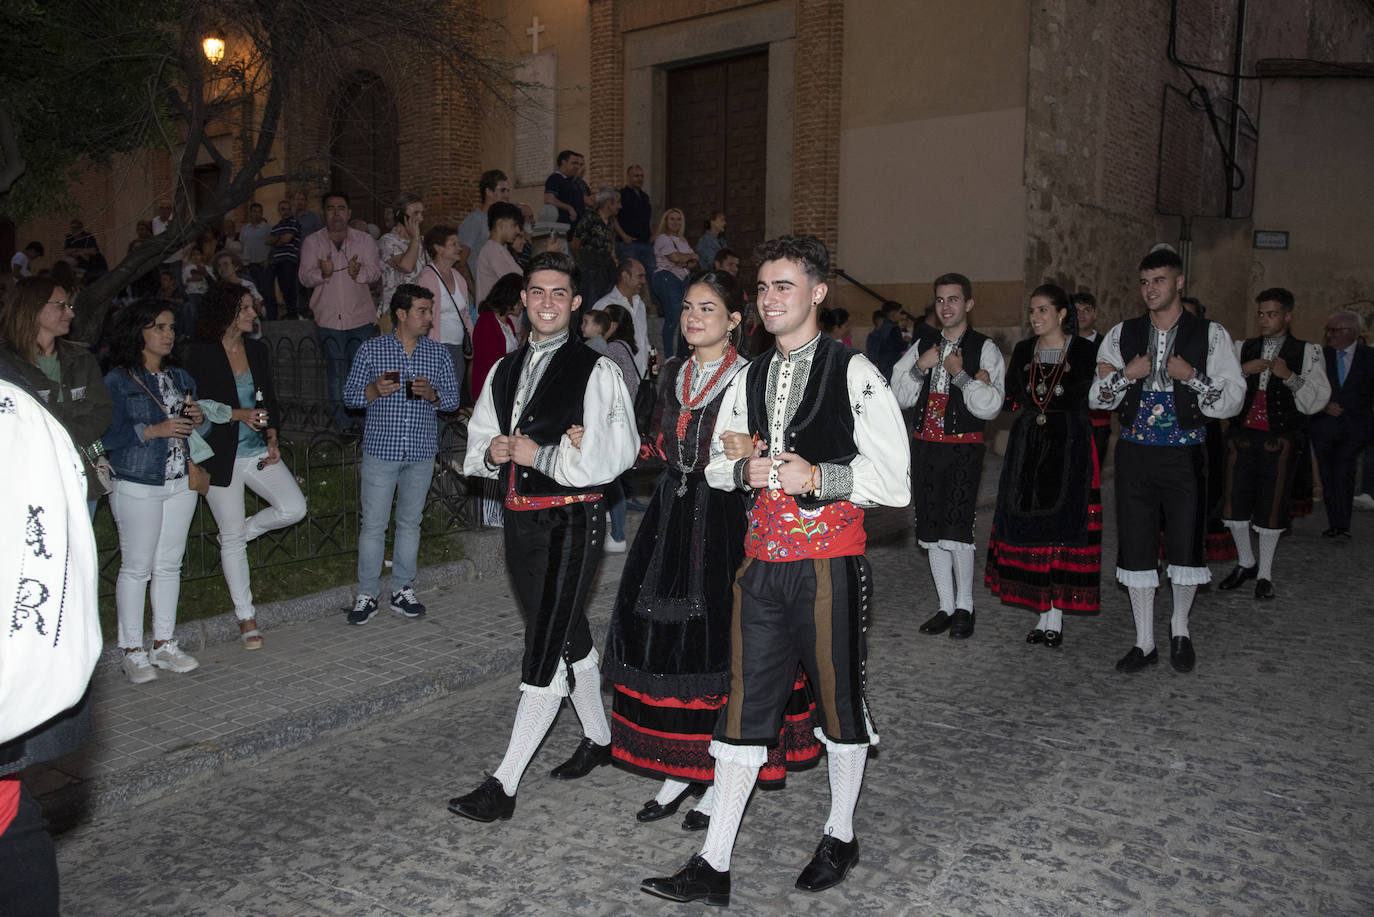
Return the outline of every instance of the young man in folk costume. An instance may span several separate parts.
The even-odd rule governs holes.
[[[482,822],[511,818],[520,777],[555,719],[564,696],[570,696],[586,735],[570,759],[551,773],[557,779],[576,779],[611,761],[610,732],[601,699],[598,660],[583,605],[602,554],[606,535],[602,489],[633,464],[639,441],[629,396],[618,367],[569,334],[570,323],[580,304],[576,263],[567,254],[551,252],[534,257],[529,266],[522,298],[532,326],[529,343],[499,361],[483,389],[469,424],[465,474],[500,479],[505,489],[504,531],[507,565],[526,624],[520,703],[506,754],[496,772],[471,793],[449,800],[450,811]]]
[[[1098,349],[1099,370],[1088,397],[1091,408],[1118,410],[1121,428],[1115,457],[1119,551],[1116,577],[1129,591],[1136,632],[1135,645],[1116,664],[1117,670],[1132,673],[1158,661],[1153,626],[1162,518],[1164,550],[1174,601],[1170,632],[1170,662],[1178,672],[1192,671],[1196,659],[1189,632],[1189,615],[1197,587],[1212,579],[1203,554],[1207,517],[1206,420],[1229,417],[1239,410],[1246,390],[1231,339],[1221,324],[1189,314],[1180,302],[1185,280],[1180,257],[1169,248],[1158,248],[1140,262],[1140,289],[1148,312],[1112,327]]]
[[[904,506],[911,494],[901,413],[880,372],[866,358],[820,332],[817,311],[825,296],[830,257],[823,243],[810,236],[786,236],[764,243],[757,252],[759,311],[777,346],[735,377],[714,431],[726,439],[727,453],[707,466],[713,486],[757,491],[746,537],[746,559],[736,578],[729,697],[719,717],[710,751],[715,759],[715,804],[702,851],[674,875],[643,880],[644,891],[673,900],[729,904],[731,854],[740,821],[768,745],[775,743],[799,659],[816,689],[820,736],[828,751],[832,806],[821,841],[796,887],[814,892],[839,883],[859,857],[852,822],[869,745],[878,742],[863,694],[871,574],[864,556],[863,506]]]
[[[919,543],[928,553],[939,602],[939,610],[919,627],[921,633],[934,635],[947,631],[952,639],[970,638],[974,630],[973,588],[975,581],[975,514],[985,452],[983,437],[986,422],[998,416],[1004,405],[1005,360],[994,342],[969,326],[969,315],[976,304],[968,277],[950,272],[934,280],[935,312],[942,332],[910,348],[894,366],[891,385],[902,408],[916,407],[912,452],[916,532]]]
[[[1273,599],[1272,565],[1279,538],[1290,523],[1290,496],[1300,446],[1307,433],[1307,418],[1325,406],[1331,394],[1320,345],[1306,343],[1289,334],[1296,300],[1291,292],[1282,288],[1270,288],[1256,296],[1259,336],[1236,343],[1236,355],[1246,382],[1244,406],[1228,427],[1225,499],[1222,510],[1223,521],[1232,534],[1237,550],[1237,567],[1218,585],[1221,590],[1234,590],[1250,579],[1256,579],[1254,594],[1257,600]],[[1258,537],[1259,557],[1256,563],[1250,535],[1252,526]]]

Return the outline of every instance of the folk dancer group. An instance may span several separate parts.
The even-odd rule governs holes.
[[[529,264],[523,296],[532,326],[529,343],[500,361],[471,418],[465,471],[498,480],[505,495],[505,552],[526,624],[520,700],[505,757],[483,784],[448,803],[454,813],[483,822],[511,818],[521,777],[568,696],[586,736],[552,777],[572,780],[614,760],[664,781],[635,817],[646,822],[673,815],[689,797],[701,797],[682,827],[705,832],[702,849],[672,875],[644,879],[642,890],[671,900],[729,904],[731,853],[752,788],[827,754],[832,806],[817,849],[794,884],[814,892],[840,883],[859,858],[853,819],[869,747],[879,742],[866,699],[866,635],[873,584],[865,553],[864,508],[914,504],[918,541],[929,554],[940,608],[920,629],[964,639],[973,633],[974,513],[981,475],[984,424],[1004,409],[1018,411],[1004,463],[984,580],[1001,601],[1039,613],[1027,643],[1061,646],[1064,613],[1096,613],[1101,546],[1100,455],[1089,410],[1116,410],[1122,422],[1116,456],[1118,580],[1129,590],[1137,640],[1116,668],[1133,673],[1158,660],[1152,624],[1161,540],[1172,587],[1171,662],[1181,672],[1195,665],[1187,620],[1197,586],[1211,579],[1202,550],[1206,516],[1205,424],[1241,413],[1228,438],[1227,525],[1236,533],[1240,562],[1222,588],[1257,578],[1257,598],[1272,596],[1273,534],[1285,527],[1293,436],[1329,393],[1319,351],[1290,337],[1293,296],[1276,288],[1260,295],[1260,337],[1234,345],[1223,328],[1182,309],[1183,265],[1170,249],[1153,251],[1139,265],[1145,315],[1125,320],[1094,343],[1076,335],[1075,306],[1059,286],[1041,285],[1029,298],[1031,337],[1016,345],[1008,368],[994,343],[968,324],[975,302],[968,278],[945,273],[934,284],[939,332],[923,338],[895,365],[891,387],[869,360],[819,331],[818,310],[827,293],[828,251],[812,236],[785,236],[758,250],[758,309],[776,347],[750,363],[735,348],[744,302],[731,276],[709,271],[691,279],[684,294],[682,329],[694,353],[668,363],[649,441],[665,466],[626,564],[605,646],[615,699],[609,723],[600,700],[601,669],[583,605],[606,539],[602,494],[636,459],[639,436],[620,370],[569,334],[579,281],[576,263],[562,253],[541,254]],[[1253,562],[1246,525],[1260,534],[1260,560]],[[900,407],[916,409],[910,446]]]

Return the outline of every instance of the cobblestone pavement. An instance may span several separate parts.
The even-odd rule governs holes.
[[[763,914],[1374,914],[1374,794],[1371,790],[1370,564],[1374,517],[1357,515],[1354,541],[1335,544],[1320,538],[1321,518],[1303,518],[1279,548],[1275,602],[1257,604],[1246,590],[1200,593],[1192,619],[1199,667],[1185,676],[1163,663],[1133,677],[1115,673],[1112,664],[1133,642],[1128,603],[1110,577],[1114,539],[1108,531],[1102,615],[1068,620],[1062,649],[1025,645],[1033,616],[1000,606],[977,588],[977,633],[966,643],[917,634],[916,627],[933,609],[929,572],[909,536],[871,550],[877,590],[869,669],[872,708],[883,741],[870,760],[856,819],[862,859],[843,886],[814,896],[791,888],[822,830],[829,804],[825,767],[792,775],[785,789],[754,794],[733,857],[734,911]],[[293,751],[229,758],[171,791],[123,806],[97,808],[58,839],[66,915],[205,915],[669,914],[698,911],[639,893],[640,878],[674,871],[702,839],[679,829],[677,818],[639,825],[632,815],[656,788],[648,779],[606,767],[573,784],[547,778],[580,738],[575,714],[566,708],[525,777],[513,821],[485,826],[451,816],[444,802],[476,785],[500,758],[517,700],[517,674],[477,678],[466,688],[416,698],[370,724],[334,730]],[[364,629],[337,628],[341,640],[372,640],[381,652],[416,622],[380,618]],[[292,640],[286,628],[272,635],[264,654],[288,647],[297,667],[329,669],[323,648]],[[250,694],[228,701],[228,680],[205,693],[249,709],[262,701]],[[493,597],[468,613],[468,620],[510,611]],[[1156,627],[1167,636],[1168,590],[1161,592]],[[473,652],[490,656],[502,648],[474,642]],[[612,586],[620,565],[612,561],[602,575]],[[612,587],[602,586],[599,622]],[[895,512],[886,524],[906,529]]]

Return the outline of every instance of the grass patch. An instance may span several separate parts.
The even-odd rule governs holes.
[[[298,479],[307,498],[307,517],[292,528],[270,533],[248,547],[254,604],[288,600],[357,581],[358,490],[357,481],[359,465],[334,448],[315,465],[299,451],[294,466],[305,471]],[[201,500],[189,531],[177,616],[178,623],[232,612],[233,606],[220,566],[215,521],[207,503]],[[430,498],[422,525],[418,564],[422,568],[463,559],[461,533],[453,528],[447,506]],[[106,499],[99,506],[94,525],[103,574],[98,610],[104,635],[116,634],[116,611],[112,583],[118,571],[118,533]],[[260,507],[255,496],[248,492],[246,514],[251,515]],[[392,541],[389,529],[385,556],[391,557]],[[145,603],[145,615],[150,622],[151,612]]]

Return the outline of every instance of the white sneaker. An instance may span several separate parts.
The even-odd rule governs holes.
[[[1357,494],[1353,499],[1353,507],[1364,510],[1374,510],[1374,495],[1367,493]]]
[[[134,652],[125,654],[121,664],[123,671],[132,683],[137,684],[145,683],[157,678],[157,672],[150,663],[148,653],[142,649]]]
[[[159,647],[154,648],[149,657],[152,664],[158,667],[179,673],[186,673],[194,670],[199,667],[199,662],[193,657],[181,651],[176,640],[168,640]]]
[[[618,540],[607,537],[605,544],[605,552],[613,554],[625,553],[627,548],[625,540]]]

